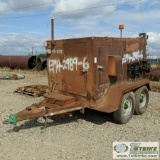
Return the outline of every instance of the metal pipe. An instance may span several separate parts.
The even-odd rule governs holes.
[[[0,56],[0,67],[10,67],[11,69],[15,68],[28,69],[32,69],[36,67],[39,68],[38,66],[41,66],[41,62],[40,58],[39,58],[35,56],[14,56],[10,55],[12,56]]]
[[[120,38],[122,38],[122,29],[120,29]]]
[[[47,59],[45,58],[41,58],[40,56],[41,64],[41,70],[43,70],[47,68]]]
[[[54,47],[54,42],[53,44],[54,38],[54,19],[51,19],[51,54]]]
[[[54,19],[51,19],[51,33],[52,43],[54,39]]]

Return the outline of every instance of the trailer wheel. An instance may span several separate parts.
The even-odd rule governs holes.
[[[146,111],[149,99],[149,97],[148,88],[145,86],[142,87],[135,91],[135,103],[136,101],[135,108],[135,114],[138,115],[142,114]]]
[[[113,118],[116,123],[123,124],[127,123],[131,118],[134,112],[135,108],[135,96],[133,92],[129,92],[129,93],[124,94],[122,98],[121,103],[118,110],[113,113]]]

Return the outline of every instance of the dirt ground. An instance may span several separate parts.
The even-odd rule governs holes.
[[[71,117],[55,117],[52,121],[50,119],[45,129],[42,119],[19,122],[16,128],[11,125],[5,125],[0,122],[0,160],[112,160],[112,143],[116,141],[121,142],[139,141],[142,142],[160,142],[160,93],[150,92],[150,99],[147,111],[142,115],[133,116],[129,123],[122,125],[115,124],[112,120],[111,114],[102,113],[90,110],[86,110],[84,115],[78,112]],[[44,97],[37,98],[13,93],[13,91],[19,87],[28,85],[39,84],[47,84],[47,74],[42,72],[36,73],[24,72],[25,76],[25,79],[19,80],[0,80],[0,118],[2,122],[9,114],[17,112],[34,103],[40,102]],[[4,70],[0,70],[0,74],[3,75],[7,74]]]

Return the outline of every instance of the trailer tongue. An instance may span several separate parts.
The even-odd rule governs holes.
[[[11,114],[8,119],[4,121],[4,124],[8,124],[9,123],[15,125],[16,125],[18,121],[26,120],[41,117],[47,117],[57,115],[64,114],[72,112],[79,110],[83,111],[84,108],[82,103],[80,101],[76,101],[74,97],[60,94],[47,94],[49,95],[45,95],[45,99],[41,102],[36,104],[32,104],[31,106],[27,107],[23,110],[15,114]]]

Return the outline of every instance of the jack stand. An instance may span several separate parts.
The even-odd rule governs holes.
[[[45,121],[44,124],[44,129],[48,128],[47,127],[48,118],[47,117],[43,117]]]

